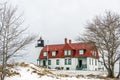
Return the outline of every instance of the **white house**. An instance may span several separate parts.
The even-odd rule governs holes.
[[[96,44],[91,42],[83,43],[72,43],[71,40],[67,41],[67,37],[66,39],[65,37],[64,44],[56,44],[43,46],[44,44],[44,42],[40,42],[42,41],[40,39],[38,43],[39,45],[42,44],[42,46],[37,46],[39,47],[44,47],[42,49],[40,52],[39,56],[37,60],[38,61],[38,65],[41,66],[47,67],[51,69],[67,70],[98,70],[104,67],[101,67],[101,63],[99,62],[99,58],[98,51],[95,45]]]

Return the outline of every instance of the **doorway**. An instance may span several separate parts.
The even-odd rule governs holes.
[[[78,63],[79,67],[82,67],[82,60],[79,60]]]
[[[46,60],[43,60],[43,66],[46,66]]]

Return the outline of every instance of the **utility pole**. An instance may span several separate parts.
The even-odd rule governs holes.
[[[46,44],[47,48],[47,70],[48,68],[48,60],[49,50],[49,46],[48,45],[49,41],[47,39],[47,46]]]

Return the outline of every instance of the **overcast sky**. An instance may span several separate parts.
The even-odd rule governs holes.
[[[32,34],[33,33],[40,35],[37,37],[42,36],[45,40],[49,40],[49,44],[56,43],[63,43],[65,37],[71,39],[71,40],[75,40],[76,37],[84,32],[86,22],[89,20],[92,20],[93,17],[97,15],[102,14],[107,10],[116,11],[114,12],[120,13],[120,0],[7,0],[13,5],[17,5],[20,13],[24,13],[23,17],[25,18],[25,23],[28,27],[29,25],[29,30]],[[30,57],[28,61],[30,61],[32,60],[31,56],[32,57],[36,54],[32,54],[34,53],[31,48],[31,53],[29,53],[29,57]],[[34,59],[33,59],[34,61],[36,60]],[[33,45],[32,47],[34,47]]]
[[[42,36],[45,40],[49,40],[49,43],[63,43],[63,39],[66,37],[70,39],[75,40],[76,37],[80,34],[84,32],[85,25],[88,20],[90,20],[96,15],[102,14],[105,10],[109,10],[114,11],[120,13],[120,0],[10,0],[10,1],[13,5],[17,5],[19,10],[22,12],[20,13],[24,12],[25,24],[30,27],[29,28],[30,32],[37,34],[39,34],[39,36]]]

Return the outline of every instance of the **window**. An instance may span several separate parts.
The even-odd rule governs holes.
[[[64,50],[64,54],[65,56],[70,55],[71,55],[71,50]]]
[[[71,59],[68,59],[68,65],[71,65]]]
[[[71,50],[68,50],[68,55],[71,55]]]
[[[80,49],[79,52],[79,54],[84,54],[84,50],[82,49]]]
[[[47,51],[44,51],[43,54],[43,56],[47,56]]]
[[[91,51],[91,52],[93,56],[97,56],[97,52],[94,50]]]
[[[59,59],[56,60],[56,65],[59,65]]]
[[[65,65],[67,65],[67,59],[65,59]]]
[[[52,51],[52,56],[56,56],[56,51]]]
[[[64,50],[64,55],[67,55],[67,50]]]
[[[97,60],[95,58],[95,65],[97,65]]]
[[[97,56],[96,50],[94,53],[95,56]]]
[[[95,51],[94,50],[92,54],[93,54],[94,57],[95,55]]]
[[[71,65],[71,59],[65,59],[65,65]]]
[[[66,66],[66,70],[69,70],[71,68],[67,67]]]
[[[89,59],[89,63],[91,66],[91,59]]]
[[[51,65],[51,60],[48,60],[48,65]]]
[[[92,60],[92,66],[93,64],[93,58]]]

